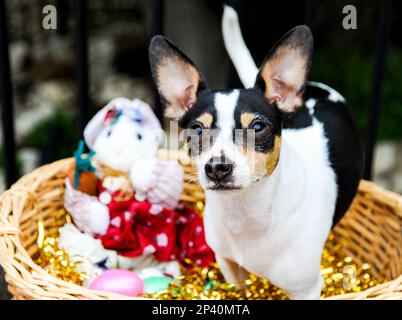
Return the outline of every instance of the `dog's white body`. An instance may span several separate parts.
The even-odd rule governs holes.
[[[281,153],[278,164],[273,174],[239,191],[218,192],[206,190],[205,225],[207,241],[216,254],[219,265],[228,281],[244,280],[248,274],[236,268],[230,261],[234,262],[248,271],[271,280],[274,284],[289,292],[292,298],[317,299],[320,295],[322,280],[319,273],[322,249],[331,225],[337,193],[335,174],[328,161],[327,143],[321,123],[315,119],[311,127],[295,130],[283,130]],[[224,144],[229,149],[232,140],[229,138]],[[221,108],[227,111],[232,109],[227,105]],[[227,119],[234,118],[228,115]]]
[[[327,86],[317,83],[305,84],[311,65],[313,39],[310,30],[304,26],[294,28],[279,41],[258,70],[242,38],[235,11],[226,6],[223,21],[223,34],[227,50],[245,87],[251,89],[217,90],[211,91],[193,63],[164,37],[155,37],[150,44],[150,60],[153,77],[168,109],[180,119],[180,126],[193,132],[187,138],[188,146],[198,169],[198,177],[206,196],[204,219],[206,240],[214,252],[225,279],[230,283],[244,280],[252,273],[264,277],[288,293],[292,299],[319,299],[323,283],[320,273],[321,256],[324,244],[331,228],[345,213],[355,194],[360,178],[362,163],[357,131],[341,95]]]

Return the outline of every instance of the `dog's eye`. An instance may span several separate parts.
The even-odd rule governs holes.
[[[142,140],[142,135],[138,133],[137,135],[137,139],[140,140]]]
[[[195,124],[191,126],[191,129],[195,131],[193,132],[198,135],[201,135],[203,132],[203,127],[199,124]]]
[[[262,132],[268,127],[266,123],[262,121],[255,121],[252,126],[252,129],[255,130],[255,133],[259,133]]]

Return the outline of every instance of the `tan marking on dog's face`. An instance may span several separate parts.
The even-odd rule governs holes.
[[[280,151],[281,147],[281,137],[279,136],[275,136],[274,148],[271,152],[267,154],[266,159],[266,174],[270,176],[276,167],[279,160]]]
[[[213,116],[209,113],[204,113],[196,119],[198,122],[202,123],[205,128],[210,128],[212,126],[213,120]]]
[[[246,147],[239,148],[241,152],[246,159],[250,169],[252,172],[252,181],[256,181],[256,180],[268,175],[271,175],[276,167],[279,160],[281,145],[281,136],[275,136],[274,141],[274,146],[272,150],[267,153],[257,152],[253,150]]]
[[[250,112],[246,112],[241,115],[240,120],[241,123],[243,128],[248,128],[250,124],[251,124],[255,117],[255,114]]]

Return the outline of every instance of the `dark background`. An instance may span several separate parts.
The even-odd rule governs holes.
[[[76,89],[74,15],[73,1],[8,0],[7,3],[15,110],[16,119],[21,116],[16,128],[18,150],[35,150],[32,167],[58,159],[71,156],[81,135],[78,119],[78,106]],[[147,45],[152,34],[153,18],[152,1],[140,0],[100,1],[89,1],[89,11],[87,21],[89,29],[90,105],[91,114],[105,105],[108,99],[124,94],[130,98],[139,97],[154,105],[147,55]],[[368,129],[368,108],[370,104],[375,52],[376,30],[381,0],[350,1],[318,1],[312,27],[315,38],[315,52],[310,79],[324,83],[336,89],[346,97],[358,124],[362,139],[366,140]],[[224,49],[220,27],[223,1],[209,0],[165,0],[163,32],[184,51],[203,72],[212,88],[236,87],[241,85]],[[259,64],[273,44],[286,32],[295,26],[304,22],[306,11],[306,1],[273,1],[239,0],[230,2],[237,8],[244,37],[255,60]],[[385,74],[379,137],[383,140],[402,138],[402,39],[402,23],[396,18],[402,14],[402,1],[393,1],[388,55]],[[42,25],[42,7],[47,4],[54,4],[58,11],[58,30],[43,30]],[[349,3],[357,7],[357,30],[344,30],[342,26],[342,8]],[[38,107],[39,114],[43,113],[43,118],[33,122],[30,116],[22,117]],[[24,172],[23,158],[18,151],[17,156],[20,172]],[[0,155],[0,166],[4,158]]]
[[[31,147],[40,149],[39,164],[70,156],[80,135],[77,119],[75,56],[73,1],[7,1],[11,42],[25,45],[25,52],[17,63],[18,67],[13,69],[15,107],[18,113],[31,108],[32,97],[38,84],[54,81],[70,96],[53,106],[53,112],[42,121],[37,122],[18,139],[18,147]],[[335,1],[318,1],[313,27],[315,39],[315,52],[310,79],[324,83],[336,89],[346,97],[358,123],[363,141],[367,135],[367,117],[371,96],[372,77],[375,48],[376,29],[381,1]],[[111,75],[117,76],[109,83],[118,86],[120,82],[134,85],[131,90],[125,91],[153,104],[147,54],[147,46],[152,33],[152,0],[98,1],[89,1],[88,23],[90,40],[90,78],[91,114],[108,102],[104,96],[106,84],[102,81]],[[223,46],[220,25],[223,1],[170,0],[165,2],[163,30],[196,64],[204,73],[211,87],[218,88],[241,86]],[[286,32],[296,25],[304,22],[307,1],[272,1],[238,0],[230,1],[237,8],[244,37],[257,63],[261,62],[271,46]],[[400,103],[402,96],[400,85],[402,81],[402,44],[400,38],[402,26],[396,19],[402,12],[402,2],[393,1],[387,65],[384,82],[383,109],[380,130],[380,139],[394,139],[402,137],[402,110]],[[43,30],[41,8],[50,3],[58,8],[58,30]],[[358,30],[344,30],[342,26],[342,8],[349,3],[357,7]],[[99,61],[97,57],[110,47],[103,48],[94,44],[97,39],[107,42],[114,52],[108,55],[107,61]],[[114,89],[109,87],[112,98]]]

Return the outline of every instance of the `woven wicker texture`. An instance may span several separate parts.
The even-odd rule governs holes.
[[[58,228],[64,224],[65,210],[63,204],[64,180],[74,159],[65,159],[43,166],[24,176],[0,197],[0,263],[4,269],[10,291],[15,299],[127,299],[127,297],[109,293],[91,290],[50,276],[44,269],[35,264],[33,257],[38,254],[37,239],[37,221],[41,218],[48,233],[56,233]],[[362,292],[330,297],[330,299],[402,299],[402,197],[366,181],[362,181],[356,199],[348,212],[334,231],[336,243],[341,244],[341,248],[358,263],[366,262],[372,265],[376,275],[384,277],[389,281]],[[203,193],[196,181],[195,172],[184,153],[160,151],[160,157],[179,159],[185,170],[185,185],[182,200],[188,202],[203,200]]]

